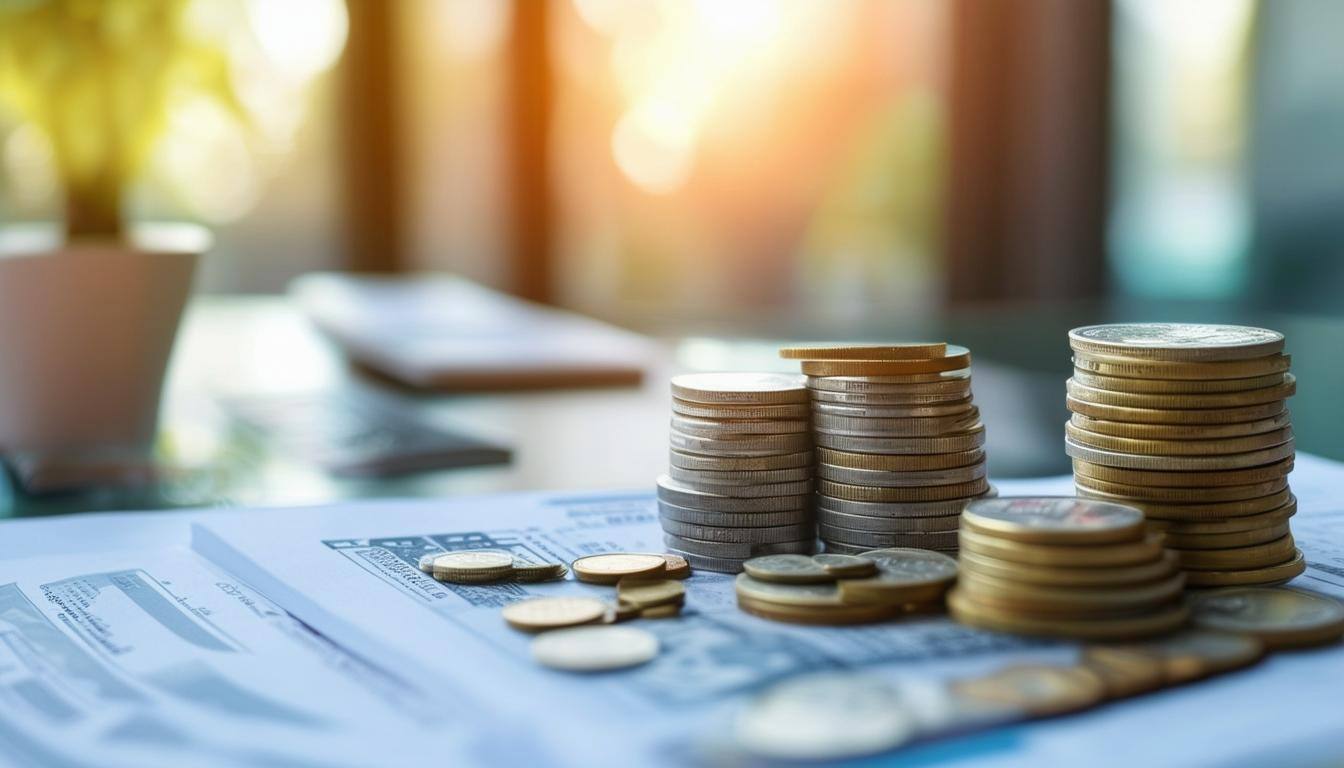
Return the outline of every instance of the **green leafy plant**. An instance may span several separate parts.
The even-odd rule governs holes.
[[[66,227],[69,237],[121,235],[123,198],[127,187],[140,173],[167,124],[170,109],[185,93],[214,99],[237,116],[243,115],[230,79],[228,56],[221,43],[193,30],[190,21],[191,0],[0,0],[0,100],[48,137],[66,198]]]

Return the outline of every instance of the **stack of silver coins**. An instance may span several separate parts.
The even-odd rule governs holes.
[[[855,554],[875,548],[898,547],[954,552],[958,549],[958,516],[968,502],[993,493],[986,476],[983,426],[972,400],[969,351],[962,347],[935,343],[852,347],[788,347],[781,350],[781,357],[801,360],[811,396],[818,479],[817,514],[819,536],[828,552]]]
[[[1072,458],[1078,495],[1127,504],[1144,510],[1150,529],[1164,533],[1166,547],[1177,556],[1191,587],[1219,587],[1279,584],[1304,572],[1306,563],[1291,534],[1289,521],[1298,506],[1287,481],[1296,457],[1290,413],[1285,402],[1297,389],[1281,332],[1254,327],[1182,323],[1139,323],[1090,326],[1069,333],[1076,372],[1067,384],[1071,420],[1066,423],[1066,451]]]
[[[801,376],[763,373],[711,373],[682,375],[672,378],[673,410],[670,433],[670,469],[658,479],[658,506],[668,551],[685,557],[694,568],[738,574],[744,561],[761,555],[791,553],[811,554],[815,548],[816,530],[813,512],[814,471],[807,388]]]

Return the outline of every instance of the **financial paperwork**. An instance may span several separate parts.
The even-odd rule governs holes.
[[[436,757],[446,765],[647,765],[736,763],[725,725],[763,687],[802,672],[857,669],[912,689],[1026,660],[1069,661],[1077,648],[969,630],[940,617],[863,627],[798,627],[767,622],[736,611],[729,577],[701,572],[689,579],[686,611],[681,619],[638,622],[658,636],[665,650],[652,664],[624,672],[587,676],[544,670],[528,657],[528,637],[505,627],[498,608],[527,595],[610,594],[610,588],[574,583],[468,586],[439,584],[418,571],[414,564],[423,553],[487,545],[554,562],[603,551],[662,549],[652,492],[522,494],[449,500],[373,501],[313,508],[107,515],[0,524],[0,553],[61,553],[0,563],[0,765],[392,765]],[[1089,765],[1293,765],[1344,754],[1344,715],[1337,703],[1344,648],[1278,654],[1246,671],[1054,720],[1006,726],[914,745],[900,755],[913,764],[1037,765],[1075,763],[1085,754]],[[1344,597],[1344,465],[1300,455],[1291,481],[1301,506],[1292,526],[1310,566],[1294,585]],[[1068,477],[1034,481],[995,480],[1003,495],[1071,493]]]

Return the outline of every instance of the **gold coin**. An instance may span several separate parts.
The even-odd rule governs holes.
[[[1185,550],[1196,549],[1213,549],[1220,550],[1244,547],[1267,543],[1283,537],[1290,533],[1290,525],[1286,522],[1277,525],[1245,531],[1211,534],[1184,534],[1165,532],[1165,540],[1168,547]]]
[[[1293,495],[1287,489],[1261,498],[1208,504],[1161,504],[1136,500],[1127,500],[1126,503],[1142,510],[1150,521],[1187,522],[1210,521],[1261,514],[1278,508],[1289,502]],[[1091,497],[1093,492],[1079,488],[1079,495]]]
[[[1215,439],[1242,437],[1274,431],[1291,425],[1291,414],[1287,409],[1271,417],[1252,421],[1223,424],[1174,425],[1170,424],[1138,424],[1097,419],[1078,413],[1071,414],[1070,423],[1076,427],[1093,433],[1135,439],[1170,440]]]
[[[888,470],[875,470],[833,466],[823,462],[817,465],[816,476],[821,479],[853,485],[881,487],[909,487],[934,486],[973,482],[986,476],[986,467],[983,462],[964,467],[945,469],[897,472]]]
[[[619,601],[644,609],[671,603],[681,603],[685,596],[685,587],[680,581],[660,578],[623,578],[617,585],[617,596]]]
[[[1193,596],[1190,602],[1192,624],[1205,629],[1253,635],[1271,649],[1304,647],[1336,642],[1344,635],[1344,606],[1337,600],[1327,596],[1294,589],[1276,588],[1239,588],[1209,592]]]
[[[1162,555],[1162,538],[1157,535],[1149,535],[1140,541],[1111,544],[1081,545],[1048,545],[1017,542],[963,528],[960,532],[959,542],[962,549],[977,554],[1026,565],[1102,568],[1151,562]]]
[[[983,462],[986,453],[980,448],[950,453],[927,455],[890,455],[846,452],[825,448],[818,448],[817,455],[819,462],[837,467],[895,472],[917,471],[928,471],[971,466]]]
[[[1167,380],[1151,378],[1127,378],[1103,375],[1076,368],[1072,377],[1081,384],[1098,389],[1116,392],[1166,394],[1193,394],[1244,391],[1276,386],[1284,382],[1285,373],[1273,373],[1256,377],[1233,379],[1209,379]]]
[[[512,578],[516,581],[523,583],[535,583],[560,580],[564,579],[568,572],[567,567],[561,563],[536,563],[515,559],[512,568]]]
[[[901,418],[883,419],[815,414],[812,423],[814,429],[819,432],[858,437],[934,437],[949,433],[959,433],[971,428],[979,423],[978,407],[972,406],[966,413],[953,416],[921,418]]]
[[[1207,456],[1174,456],[1133,454],[1094,448],[1081,444],[1066,436],[1065,452],[1072,458],[1103,465],[1131,469],[1179,471],[1191,470],[1195,471],[1226,470],[1252,467],[1279,461],[1295,454],[1295,442],[1291,439],[1273,447],[1241,453]]]
[[[1082,660],[1089,665],[1100,659],[1144,658],[1157,665],[1164,685],[1178,685],[1251,665],[1264,656],[1264,645],[1249,635],[1197,629],[1183,629],[1170,635],[1122,644],[1090,645],[1083,649]]]
[[[847,452],[894,455],[929,455],[968,451],[984,446],[985,436],[983,425],[977,422],[956,434],[931,437],[869,437],[831,434],[815,430],[812,436],[818,447]]]
[[[720,439],[761,435],[780,435],[806,432],[809,428],[809,422],[806,418],[793,420],[775,419],[735,421],[722,421],[689,417],[673,413],[671,420],[671,428],[686,436]]]
[[[543,634],[532,641],[531,652],[535,661],[550,668],[574,672],[602,672],[641,665],[655,658],[660,650],[657,638],[647,631],[631,627],[600,626],[568,629]]]
[[[681,579],[685,579],[691,575],[691,567],[687,559],[679,555],[669,554],[664,553],[660,555],[665,562],[665,571],[662,575],[666,578]]]
[[[1155,582],[1121,587],[1063,587],[1036,585],[998,579],[968,569],[958,581],[958,589],[981,605],[1008,610],[1019,610],[1035,616],[1060,615],[1072,618],[1087,616],[1114,616],[1157,608],[1181,596],[1185,581],[1182,573],[1176,573]]]
[[[943,388],[930,392],[898,392],[892,393],[838,392],[816,389],[811,390],[812,405],[874,406],[879,407],[933,405],[946,405],[971,399],[972,395],[969,381],[958,382],[958,389]]]
[[[1155,470],[1137,470],[1109,467],[1075,459],[1073,465],[1075,475],[1116,483],[1173,488],[1180,487],[1199,487],[1203,488],[1257,484],[1285,477],[1293,470],[1294,459],[1290,457],[1270,464],[1240,470],[1175,472]]]
[[[1101,678],[1105,687],[1107,699],[1118,699],[1139,695],[1159,689],[1166,683],[1166,677],[1162,662],[1150,655],[1133,651],[1126,646],[1094,645],[1084,649],[1081,661],[1083,665]]]
[[[744,612],[763,618],[783,622],[812,625],[844,625],[869,623],[887,620],[900,616],[904,611],[903,606],[883,604],[865,605],[848,605],[824,608],[802,608],[755,599],[739,594],[737,599],[739,608]]]
[[[491,580],[502,578],[512,573],[514,557],[509,553],[495,550],[467,550],[440,554],[432,562],[432,572],[436,577],[440,576],[451,580],[476,578]]]
[[[1210,424],[1224,424],[1254,421],[1273,417],[1286,409],[1286,401],[1279,400],[1268,403],[1232,408],[1214,408],[1198,410],[1141,408],[1103,405],[1082,401],[1070,395],[1065,398],[1070,411],[1097,419],[1113,421],[1147,424],[1195,425]]]
[[[1103,680],[1091,669],[1076,666],[1067,667],[1026,664],[1019,664],[1000,669],[982,677],[956,680],[949,683],[949,689],[956,697],[978,703],[1010,708],[1034,717],[1049,717],[1088,709],[1104,700],[1106,689]]]
[[[1068,394],[1078,400],[1101,405],[1159,409],[1192,409],[1235,408],[1278,401],[1291,397],[1296,391],[1296,381],[1292,374],[1285,374],[1284,382],[1275,386],[1238,392],[1203,393],[1195,394],[1168,394],[1117,392],[1087,386],[1071,378],[1066,383]]]
[[[874,563],[878,571],[876,575],[865,578],[843,579],[837,583],[840,601],[849,604],[898,604],[923,603],[940,599],[957,577],[958,569],[956,560],[941,553],[911,548],[886,548],[867,551],[857,556]]]
[[[802,377],[790,374],[768,373],[699,373],[674,376],[670,381],[673,397],[690,402],[712,404],[737,403],[759,405],[808,402],[807,388]]]
[[[955,345],[947,345],[945,356],[914,360],[803,360],[800,366],[804,375],[818,377],[843,376],[898,376],[910,374],[930,374],[966,368],[970,363],[970,353],[966,348]]]
[[[1199,361],[1243,360],[1277,354],[1283,350],[1284,334],[1271,330],[1245,326],[1192,323],[1122,323],[1080,327],[1069,331],[1069,344],[1074,351],[1121,356],[1146,360]]]
[[[1296,550],[1292,536],[1286,535],[1278,539],[1266,543],[1220,550],[1192,550],[1173,548],[1168,548],[1177,554],[1183,568],[1189,570],[1205,570],[1216,571],[1221,570],[1252,569],[1268,567],[1291,560]]]
[[[813,561],[824,568],[831,575],[839,579],[850,579],[865,578],[876,575],[878,571],[878,565],[873,560],[852,555],[829,553],[812,555]]]
[[[639,618],[648,619],[656,619],[673,618],[680,615],[682,607],[680,603],[673,603],[642,609],[639,614]]]
[[[779,434],[769,434],[732,438],[713,438],[690,435],[671,429],[669,435],[669,444],[674,451],[712,456],[743,457],[758,457],[809,451],[812,447],[812,435],[806,432]]]
[[[902,343],[882,345],[802,345],[782,347],[779,351],[780,357],[786,359],[811,360],[923,360],[946,357],[947,345],[941,342],[936,343]]]
[[[935,486],[901,487],[873,487],[839,483],[823,479],[818,481],[818,490],[822,495],[854,501],[879,502],[916,502],[939,501],[977,496],[986,492],[989,488],[987,480],[981,478],[970,482]]]
[[[1306,564],[1301,552],[1297,550],[1293,558],[1285,562],[1262,568],[1243,569],[1222,571],[1206,570],[1186,570],[1187,584],[1191,587],[1221,587],[1254,585],[1267,586],[1285,583],[1305,572]]]
[[[1291,499],[1285,504],[1266,512],[1240,517],[1221,518],[1207,521],[1175,521],[1149,518],[1148,523],[1149,528],[1171,535],[1222,535],[1262,529],[1287,523],[1297,510],[1296,499]]]
[[[1188,619],[1188,610],[1183,604],[1174,603],[1157,611],[1119,617],[1090,617],[1082,619],[1069,619],[1057,617],[1043,618],[986,606],[972,599],[956,587],[947,596],[948,607],[953,618],[958,622],[978,628],[1015,634],[1069,638],[1084,640],[1113,640],[1143,637],[1161,634],[1180,627]]]
[[[966,414],[972,411],[972,399],[968,397],[953,401],[929,404],[873,405],[866,404],[858,405],[821,402],[813,402],[812,413],[830,416],[847,416],[855,418],[872,418],[895,419],[947,417]]]
[[[971,503],[962,514],[962,526],[988,535],[1025,542],[1064,544],[1079,544],[1135,541],[1143,538],[1145,533],[1144,516],[1139,510],[1119,504],[1069,497],[1014,497],[1010,498],[980,500]]]
[[[697,418],[736,420],[771,419],[807,419],[810,414],[810,407],[804,403],[790,403],[771,405],[739,404],[703,404],[674,398],[672,409],[674,413]]]
[[[661,576],[667,569],[667,562],[661,555],[651,554],[610,553],[585,556],[575,560],[570,566],[579,580],[590,583],[603,584],[615,584],[625,577],[642,577]]]
[[[778,554],[752,558],[743,562],[743,569],[747,575],[759,581],[781,583],[806,584],[832,584],[837,577],[808,555],[796,554]]]
[[[1079,428],[1070,422],[1066,422],[1066,435],[1076,443],[1101,450],[1156,456],[1210,456],[1242,453],[1270,448],[1288,441],[1294,435],[1290,426],[1274,431],[1252,436],[1222,439],[1156,440],[1144,440],[1118,437],[1094,433]]]
[[[761,456],[707,456],[670,450],[670,465],[684,470],[729,472],[748,471],[766,471],[802,468],[810,468],[815,461],[811,451]]]
[[[1047,586],[1060,586],[1093,587],[1102,586],[1117,587],[1154,581],[1169,576],[1178,570],[1178,561],[1172,553],[1163,553],[1156,559],[1141,564],[1097,568],[1024,565],[982,555],[969,551],[959,553],[959,564],[963,572],[991,576],[1002,580]]]
[[[758,579],[747,573],[741,573],[736,578],[734,584],[738,596],[777,604],[798,607],[836,607],[842,605],[834,579],[824,583],[788,583]]]
[[[1281,477],[1275,480],[1243,486],[1224,486],[1201,488],[1177,488],[1121,484],[1098,480],[1081,475],[1075,475],[1076,486],[1111,499],[1131,499],[1167,503],[1206,503],[1243,500],[1257,498],[1281,491],[1287,487],[1287,477]]]
[[[524,600],[510,604],[502,609],[502,616],[509,625],[522,631],[532,632],[593,623],[602,620],[608,607],[602,600],[584,597],[538,597]]]
[[[878,394],[890,394],[928,392],[945,392],[969,386],[971,375],[969,367],[954,370],[929,373],[888,376],[806,376],[807,387],[814,392],[819,391]]]
[[[1141,361],[1133,358],[1080,352],[1074,352],[1073,361],[1075,368],[1103,375],[1125,378],[1147,378],[1167,380],[1195,380],[1248,378],[1287,372],[1291,363],[1291,356],[1286,354],[1268,356],[1246,360],[1200,363],[1188,362]]]

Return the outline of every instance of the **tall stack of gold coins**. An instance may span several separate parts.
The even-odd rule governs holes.
[[[1133,507],[1095,500],[1066,497],[1024,497],[982,500],[971,503],[962,515],[958,584],[947,600],[951,614],[960,622],[987,629],[1024,634],[1100,640],[1114,640],[1162,633],[1178,628],[1189,615],[1182,601],[1185,581],[1174,556],[1163,551],[1161,537],[1147,532],[1143,513]]]
[[[672,379],[673,410],[670,434],[670,469],[658,479],[658,503],[665,545],[696,568],[727,573],[741,572],[743,561],[759,555],[814,552],[817,537],[812,506],[814,472],[807,389],[801,376],[764,373],[710,373],[681,375]]]
[[[1151,527],[1165,534],[1167,547],[1177,555],[1191,587],[1280,584],[1304,572],[1305,564],[1288,527],[1297,505],[1287,483],[1294,460],[1294,442],[1286,400],[1296,390],[1282,334],[1271,330],[1226,325],[1147,323],[1091,326],[1070,331],[1075,372],[1067,385],[1071,419],[1066,425],[1066,452],[1073,458],[1074,481],[1080,496],[1122,502],[1144,510]]]
[[[958,516],[968,501],[991,493],[985,468],[984,429],[972,400],[969,351],[962,347],[935,343],[855,347],[801,346],[782,348],[781,357],[800,360],[811,393],[813,433],[817,449],[817,515],[819,535],[828,552],[856,554],[875,548],[896,547],[956,552]]]

